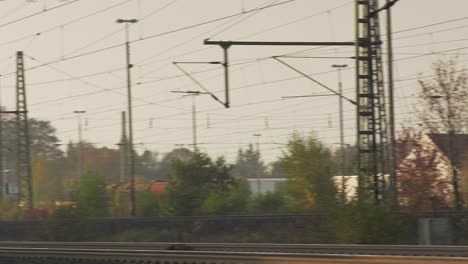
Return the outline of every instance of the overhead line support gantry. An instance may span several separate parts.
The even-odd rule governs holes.
[[[26,96],[24,61],[23,52],[18,50],[16,60],[16,66],[17,70],[16,77],[16,108],[15,115],[16,113],[17,136],[17,150],[16,148],[17,156],[17,178],[19,186],[19,196],[18,203],[24,203],[25,208],[33,208],[32,173],[31,163],[30,142],[30,138],[28,114]]]
[[[378,9],[378,0],[355,0],[355,29],[356,34],[354,42],[288,42],[266,41],[213,41],[208,39],[203,42],[207,45],[217,45],[223,48],[224,53],[225,87],[225,106],[229,108],[229,66],[228,49],[232,46],[349,46],[355,46],[356,82],[357,139],[358,155],[358,179],[359,183],[358,194],[360,200],[367,199],[365,193],[371,192],[373,200],[378,204],[384,199],[385,179],[388,155],[386,98],[383,79],[383,71],[379,20],[378,14],[382,9]],[[396,192],[396,186],[391,185],[392,192]]]

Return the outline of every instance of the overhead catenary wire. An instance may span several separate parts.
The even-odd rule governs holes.
[[[124,30],[123,28],[120,28],[107,34],[103,36],[96,40],[92,41],[92,42],[85,45],[66,54],[66,56],[70,56],[76,53],[92,46],[100,42],[109,38],[110,37],[115,35],[120,32]],[[160,7],[148,14],[140,18],[139,21],[140,22],[145,20],[164,10],[172,5],[176,3],[177,0],[174,0]],[[130,24],[129,26],[131,27],[134,25]],[[129,1],[134,1],[132,0],[126,0]]]
[[[77,76],[79,78],[90,77],[113,72],[119,71],[125,69],[122,67],[120,68],[115,68],[108,71],[104,71]],[[73,78],[65,78],[61,79],[39,82],[34,83],[30,83],[27,85],[31,86],[43,84],[50,84],[50,83],[66,81],[73,80]],[[448,40],[432,43],[430,44],[438,44],[456,42],[468,40],[468,39],[464,38],[462,39]],[[423,43],[421,44],[416,44],[412,45],[402,46],[395,47],[395,49],[411,47],[417,47],[427,45],[431,45],[427,43]],[[285,54],[280,57],[295,58],[315,58],[310,56],[297,56],[289,55]],[[399,55],[397,54],[409,55],[428,54],[426,53],[407,53],[395,52],[394,54]],[[252,60],[250,61],[261,59],[263,58],[251,58],[245,60]],[[191,74],[195,74],[200,73],[206,71],[199,71],[195,72],[191,72]],[[172,57],[166,58],[169,60],[178,57],[178,55]],[[182,56],[187,55],[191,53],[192,52],[186,53],[179,55]],[[323,53],[320,54],[332,54],[337,52]],[[184,75],[177,75],[173,78],[181,77]],[[172,78],[170,77],[163,77],[162,80],[166,78]],[[12,56],[8,56],[5,60],[10,58]],[[402,38],[396,38],[393,40],[397,40]],[[467,25],[463,27],[468,27],[468,25]],[[412,37],[411,35],[406,37]],[[293,53],[299,53],[298,51]],[[427,33],[421,34],[426,35]],[[350,58],[348,57],[342,57],[345,58]],[[212,69],[206,70],[211,71]],[[419,36],[418,34],[414,36]],[[341,51],[337,53],[342,53]],[[299,51],[302,52],[304,51]],[[381,53],[384,54],[386,53]],[[459,54],[461,53],[456,53]]]
[[[247,35],[243,36],[237,39],[244,39],[277,29],[286,26],[320,15],[343,7],[352,3],[353,2],[349,2],[349,3],[337,6],[325,11],[320,12],[289,22],[285,23],[263,30]],[[144,60],[139,62],[140,65],[146,65],[158,62],[172,59],[183,56],[189,55],[194,53],[211,49],[216,48],[211,46],[195,50],[181,54],[169,57],[165,59],[155,61],[147,63],[141,64],[143,62],[160,55],[169,50],[175,47],[181,46],[181,44],[172,47],[164,51],[157,54],[144,59]],[[147,73],[139,78],[146,76],[154,71]],[[226,23],[219,25],[222,26],[231,22],[231,21],[227,21]],[[192,38],[188,41],[183,42],[183,44],[193,40]],[[208,32],[206,32],[203,33],[196,36],[199,36],[204,34]],[[232,21],[234,21],[235,17],[234,19]]]
[[[88,93],[90,94],[86,94],[84,95],[97,94],[95,93]],[[422,55],[431,55],[428,53],[424,54]],[[291,79],[297,79],[295,78],[288,78]],[[56,101],[60,101],[58,100],[53,100]],[[251,86],[253,86],[252,84]],[[331,71],[330,70],[330,72],[331,72]]]
[[[270,6],[254,9],[241,13],[239,13],[221,18],[216,19],[196,24],[191,26],[185,27],[170,31],[153,35],[137,40],[131,41],[134,42],[141,41],[147,39],[157,37],[187,29],[215,22],[229,18],[241,15],[245,13],[253,12],[259,9],[263,9],[287,3],[296,0],[291,0],[275,4],[277,5]],[[115,45],[96,50],[81,54],[75,56],[65,57],[61,59],[49,62],[50,63],[57,63],[61,61],[68,60],[90,55],[119,47],[124,44],[118,44],[120,45]],[[415,30],[428,27],[449,23],[466,19],[468,19],[468,17],[461,17],[463,18],[453,19],[432,24],[422,26],[408,29],[404,30],[405,32],[408,31]],[[14,73],[8,73],[4,76],[12,75]],[[398,31],[394,33],[400,33],[402,31]],[[26,36],[21,39],[27,38]],[[68,2],[68,4],[72,2]],[[80,1],[76,0],[74,1]],[[27,36],[30,37],[32,36]],[[322,47],[317,47],[320,48]],[[316,49],[318,48],[313,48]]]
[[[216,138],[225,138],[226,136],[243,134],[249,134],[257,132],[260,132],[266,130],[263,128],[259,128],[257,129],[253,129],[245,131],[232,132],[213,134],[206,135],[207,139],[212,140]],[[170,141],[157,141],[159,142],[153,141],[155,142],[147,141],[141,141],[145,139],[152,138],[150,137],[142,137],[138,139],[139,141],[147,143],[147,144],[152,143],[160,143],[179,142],[190,139],[188,137],[182,138],[177,138],[173,139]],[[327,121],[319,123],[313,123],[300,126],[298,127],[307,128],[313,128],[310,126],[324,125],[324,128],[327,123]],[[323,129],[320,131],[338,131],[339,129],[340,128],[336,128],[332,129],[328,129],[324,130]],[[351,124],[355,122],[355,120],[353,119],[347,119],[347,121],[346,122]],[[399,114],[405,114],[412,115],[416,113],[415,111],[410,111],[412,112],[402,113]],[[351,127],[347,127],[346,130],[352,130],[355,128]],[[161,133],[154,136],[156,136],[156,137],[164,134]],[[290,125],[289,127],[285,127],[285,129],[291,129]],[[200,140],[204,138],[204,136],[200,136]],[[349,135],[346,137],[351,137],[354,135]],[[332,137],[337,139],[337,136]],[[349,115],[353,115],[351,114],[347,114],[347,116]]]
[[[278,80],[276,80],[268,82],[266,83],[272,83],[280,81],[287,81],[301,78],[303,77],[291,77],[293,78],[289,78]],[[252,87],[258,84],[254,84],[252,85],[248,85],[241,88],[244,88]],[[332,70],[328,71],[320,73],[321,74],[334,72],[335,71]],[[92,93],[85,94],[82,96],[89,95],[99,93],[101,92],[96,92]],[[428,55],[432,55],[432,53],[425,53],[427,54],[422,54],[426,56]],[[150,81],[147,83],[151,83],[156,81]],[[232,90],[238,89],[240,88],[235,88]],[[350,68],[347,68],[347,70],[350,70]],[[167,102],[167,100],[163,101],[166,102]],[[174,99],[172,100],[176,100],[178,99]],[[421,56],[416,56],[419,57]],[[316,73],[315,75],[317,75]],[[179,75],[178,77],[180,77]],[[159,103],[161,103],[160,101]]]
[[[252,12],[263,9],[270,8],[296,1],[297,0],[285,0],[285,1],[272,5],[266,7],[262,7],[246,11],[243,13],[237,13],[230,15],[218,18],[195,24],[155,34],[144,37],[140,39],[134,40],[129,41],[130,44],[147,40],[167,35],[186,30],[202,26],[220,21],[241,15],[243,14]],[[57,59],[47,62],[47,64],[53,64],[61,62],[79,58],[114,49],[125,45],[125,43],[120,43],[122,44],[117,44],[98,49],[84,53],[72,56]],[[26,69],[27,70],[31,70],[39,68],[46,66],[47,65],[40,65]],[[10,72],[5,74],[5,76],[14,75],[14,72]],[[71,1],[66,4],[72,3]],[[73,0],[78,1],[80,0]]]
[[[90,55],[99,52],[107,50],[105,49],[101,49],[99,50],[93,51],[83,54],[79,56],[78,57]],[[447,23],[460,20],[465,18],[461,18],[459,19],[455,19],[447,21],[436,23],[439,24]],[[122,44],[118,45],[115,45],[107,48],[112,49],[110,48],[115,48],[121,46]],[[418,29],[422,27],[419,27],[417,28],[409,29],[405,30],[408,31]],[[72,59],[76,57],[74,56],[75,57],[66,58],[62,58],[62,60],[70,59]],[[333,8],[334,9],[347,5],[348,3],[347,4]],[[433,26],[436,24],[432,24],[430,25],[425,26],[423,27]],[[247,12],[249,12],[257,10],[258,9],[254,9],[249,11]],[[10,74],[5,74],[5,76],[10,75],[13,73],[8,73]],[[119,4],[119,5],[126,2],[128,1],[125,1]],[[61,60],[57,60],[59,61],[54,61],[56,62],[60,62]],[[115,6],[113,6],[109,8],[113,8]],[[96,12],[93,14],[100,12],[100,11]],[[25,37],[21,39],[28,38],[26,37]],[[232,17],[233,15],[229,16]],[[56,29],[57,27],[53,28]],[[100,10],[103,11],[105,10]],[[32,36],[27,36],[30,37]],[[320,48],[322,47],[317,47]],[[313,48],[316,49],[318,48]]]
[[[221,30],[216,32],[208,37],[208,39],[214,38],[222,33],[223,33],[237,25],[254,16],[258,13],[264,9],[260,9],[256,11],[251,13],[228,26]],[[257,8],[264,6],[270,6],[280,1],[281,0],[269,0],[265,2],[256,7]]]
[[[54,70],[66,75],[85,84],[99,89],[104,92],[110,92],[126,97],[127,95],[114,90],[114,89],[105,88],[91,83],[82,79],[83,78],[78,78],[60,69],[53,65],[48,64],[44,64],[46,65]],[[138,97],[134,97],[134,100],[140,101],[151,104],[157,104]],[[26,56],[35,61],[42,63],[41,61],[31,56],[27,55]],[[163,106],[165,107],[178,109],[179,108],[175,107]],[[31,104],[32,107],[36,104]],[[50,100],[49,103],[51,102]]]
[[[293,77],[265,82],[251,84],[233,88],[231,90],[235,90],[244,89],[257,86],[263,84],[268,84],[280,82],[300,79],[304,77],[298,75],[297,77]],[[59,102],[62,100],[68,100],[84,96],[87,96],[105,92],[106,91],[96,91],[98,92],[93,92],[76,95],[72,96],[68,96],[63,98],[53,99],[45,101],[35,103],[35,105],[47,104],[53,102]],[[165,80],[182,77],[185,75],[178,75],[176,76],[171,76],[166,78],[150,81],[138,83],[137,85],[148,84],[159,82]],[[333,70],[328,70],[328,71],[316,73],[310,75],[317,75],[326,74],[334,72]],[[255,62],[257,60],[252,60],[252,61],[234,64],[230,66],[236,66]],[[173,99],[160,101],[156,103],[171,102],[169,101],[179,100],[180,98]],[[111,90],[124,88],[120,87],[112,88]],[[202,72],[212,71],[209,69]],[[195,72],[200,74],[201,71]],[[222,90],[218,90],[214,92],[218,92]],[[140,105],[143,106],[150,104]],[[269,59],[268,57],[264,59]]]
[[[70,1],[60,5],[54,6],[50,8],[22,17],[2,24],[0,24],[0,28],[2,28],[28,19],[51,11],[57,9],[70,5],[79,1],[81,0],[72,0]]]
[[[278,99],[276,100],[272,100],[264,101],[253,103],[247,103],[245,104],[232,106],[232,108],[247,106],[257,105],[262,104],[269,103],[273,102],[284,101],[284,99]],[[171,115],[163,117],[157,117],[160,118],[165,118],[183,115],[188,113],[189,112],[186,113]],[[106,127],[116,125],[119,123],[113,123],[115,124],[101,125],[97,127]],[[288,106],[282,107],[278,109],[290,109],[291,107],[290,103]],[[198,112],[208,112],[213,110],[211,109],[207,110],[203,110]],[[304,104],[309,102],[304,102],[302,103],[298,103],[295,105],[299,105]],[[266,112],[262,112],[259,114],[263,114]],[[70,130],[71,133],[74,130]],[[310,100],[313,101],[315,100]]]
[[[0,17],[0,21],[1,21],[17,12],[28,5],[27,1],[21,1],[20,3],[11,9],[10,9],[5,12]]]

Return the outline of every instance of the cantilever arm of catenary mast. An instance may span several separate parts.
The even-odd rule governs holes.
[[[186,71],[175,62],[173,64],[180,70],[188,77],[194,82],[201,88],[209,94],[212,98],[220,103],[227,108],[226,103],[223,102],[206,88],[198,81],[193,77]]]
[[[400,0],[390,0],[392,1],[388,1],[384,6],[369,14],[369,18],[370,17],[376,16],[374,15],[384,10],[390,9],[392,7]]]
[[[346,97],[332,89],[318,81],[306,74],[300,71],[289,64],[279,59],[278,57],[274,56],[275,57],[271,57],[274,59],[291,69],[305,77],[314,82],[333,93],[337,95],[346,100],[354,105],[357,105],[357,103],[353,100]]]

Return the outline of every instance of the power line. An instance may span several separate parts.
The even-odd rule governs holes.
[[[139,84],[144,84],[157,82],[173,78],[178,78],[183,76],[184,75],[179,75],[177,76],[173,76],[153,81],[144,82]],[[302,78],[303,77],[291,77],[293,78],[288,78],[266,82],[267,84],[269,83],[273,83],[277,82],[286,81]],[[261,84],[252,84],[244,86],[241,87],[233,88],[233,90],[241,89],[255,86]],[[74,97],[78,97],[85,96],[95,94],[101,92],[92,92],[94,93],[89,93],[76,96]],[[332,71],[327,71],[319,73],[312,74],[310,75],[315,75],[331,73],[335,71],[330,70]],[[179,99],[177,99],[173,99],[171,100],[167,100],[156,102],[159,103],[167,102],[177,100]],[[426,53],[419,56],[415,56],[418,57],[425,56],[435,54],[433,53]],[[56,99],[58,100],[54,100],[45,102],[41,102],[41,104],[55,101],[59,101],[62,99]],[[204,70],[206,71],[201,71],[203,72],[212,71],[210,70]],[[195,74],[199,72],[193,72],[195,73],[191,73],[191,74]],[[244,63],[238,63],[241,64],[246,64]],[[253,61],[252,62],[248,62],[248,63],[252,63]],[[68,98],[63,98],[66,99],[70,99]],[[351,68],[347,69],[350,70]],[[399,81],[398,79],[397,82]],[[121,88],[123,87],[118,87]]]
[[[431,54],[432,54],[432,53],[431,52]]]
[[[440,25],[454,22],[468,19],[468,15],[464,17],[453,19],[447,20],[435,23],[430,24],[406,29],[397,31],[394,31],[393,34],[397,34],[410,31],[426,28]]]
[[[216,137],[224,137],[232,135],[247,134],[262,131],[264,132],[266,130],[263,128],[256,129],[245,131],[225,133],[219,133],[214,135],[212,134],[206,135],[205,138],[211,140]],[[180,142],[189,139],[187,138],[177,138],[170,141],[155,142],[155,141],[146,142],[142,141],[146,144],[158,144],[162,143],[163,144],[173,142]],[[297,126],[297,128],[308,128],[312,126],[323,125],[327,124],[327,122],[316,123],[303,124],[302,126]],[[412,112],[399,113],[398,115],[414,115],[418,111],[410,111]],[[338,128],[331,129],[321,129],[320,132],[337,131],[340,129]],[[288,129],[292,129],[290,125],[289,127],[283,127],[276,129],[279,130]],[[347,123],[353,123],[356,121],[353,119],[347,119]],[[290,134],[285,134],[279,135],[275,134],[274,137],[282,136],[286,136]],[[349,126],[346,130],[353,130],[355,129]],[[146,139],[151,137],[143,137],[138,140]],[[233,140],[226,140],[221,142],[230,142]],[[354,137],[354,135],[348,135],[345,137]],[[336,138],[339,136],[327,137],[330,138]],[[162,133],[155,136],[163,135]],[[351,113],[346,116],[352,115]],[[269,130],[275,130],[274,128]],[[319,138],[325,138],[324,136]],[[212,144],[218,144],[217,142]],[[238,138],[234,140],[239,140]],[[204,138],[202,135],[201,138]],[[174,132],[170,133],[173,134]],[[202,144],[204,143],[199,143]]]
[[[416,56],[404,58],[396,60],[395,61],[405,60],[415,58],[441,53],[448,52],[446,51],[439,51],[441,52],[425,53]],[[143,82],[139,84],[144,84],[158,82],[160,81],[169,79],[182,77],[184,75],[176,75],[178,76],[173,76],[153,81]],[[294,78],[289,78],[267,82],[268,83],[272,83],[280,81],[285,81],[297,79],[301,78],[303,77],[292,77]],[[53,100],[50,100],[45,102],[41,102],[33,105],[35,105],[59,101],[62,99],[57,99]],[[94,94],[101,93],[102,91],[101,92],[97,92],[82,94],[83,95],[74,96],[77,97],[86,96]],[[253,84],[255,85],[250,85],[242,87],[245,88],[255,86],[258,84]],[[464,47],[465,48],[452,49],[447,51],[450,51],[468,48],[468,47]],[[335,72],[333,71],[328,71],[324,72],[318,74],[328,73]],[[204,72],[210,71],[216,69],[208,69],[210,70],[201,71]],[[232,65],[233,66],[242,64],[246,64],[244,63],[241,63]],[[193,74],[200,73],[198,72],[194,72]],[[233,90],[240,89],[238,88],[234,88]],[[252,62],[248,62],[246,63],[251,63],[255,61],[250,61]],[[348,70],[352,70],[351,66]],[[123,87],[119,87],[115,89],[119,89]],[[63,98],[66,99],[70,99],[69,97],[67,98]],[[316,74],[311,74],[314,75],[318,75]],[[150,104],[154,104],[152,103],[147,103]],[[267,59],[269,58],[265,58],[263,59]]]
[[[231,15],[199,23],[160,33],[141,38],[137,40],[130,41],[130,43],[134,43],[144,41],[150,39],[167,35],[186,30],[217,22],[234,17],[259,10],[270,8],[296,1],[297,0],[288,0],[281,2],[274,5],[259,8],[246,11],[242,13],[238,13]],[[77,55],[65,57],[47,62],[48,65],[53,64],[64,61],[70,60],[87,56],[106,51],[120,47],[126,44],[118,44],[110,46]],[[47,65],[39,65],[25,70],[31,70],[39,68],[46,66]],[[3,75],[7,76],[15,73],[11,72]],[[67,4],[69,4],[80,0],[73,0],[72,2],[68,2]]]
[[[7,17],[15,13],[23,8],[29,4],[25,1],[23,1],[19,3],[20,4],[11,9],[6,11],[2,16],[2,18],[0,18],[0,20],[4,20]]]
[[[284,101],[283,99],[277,99],[275,100],[271,100],[254,103],[249,103],[241,105],[237,105],[233,106],[233,108],[245,106],[249,106],[261,104],[269,103],[273,102]],[[185,113],[178,114],[174,114],[166,116],[156,117],[159,119],[172,117],[177,116],[186,115],[184,114],[189,114],[189,112],[185,112]],[[100,127],[104,127],[116,125],[121,124],[119,123],[112,123],[114,124],[110,124],[98,126],[100,129]],[[198,112],[209,112],[217,109],[209,109],[207,110],[202,110]],[[306,103],[310,103],[310,101],[316,101],[314,100],[309,100],[308,102],[300,103],[295,104],[297,105],[306,104]],[[290,103],[287,107],[283,107],[279,109],[287,108],[290,109],[291,107]],[[145,106],[147,105],[138,105],[134,107],[138,107]],[[72,132],[72,130],[68,131],[65,132]],[[181,99],[179,98],[177,99],[173,99],[176,100]]]
[[[48,9],[43,10],[39,12],[31,14],[27,16],[19,18],[3,24],[0,24],[0,28],[2,28],[18,22],[31,18],[56,9],[72,4],[77,2],[81,0],[72,0],[70,1],[65,3],[57,6],[52,7]]]
[[[110,92],[126,97],[126,94],[118,92],[113,89],[106,88],[98,86],[82,79],[74,76],[60,69],[55,66],[45,63],[43,64],[57,71],[66,75],[75,80],[77,80],[87,85],[100,89],[100,92]],[[135,97],[134,96],[134,100],[140,101],[145,103],[158,105],[160,104],[152,102],[151,102],[141,98]],[[42,63],[42,62],[35,58],[28,55],[26,55],[26,56],[35,61]],[[180,109],[176,107],[172,107],[161,105],[159,106],[161,106],[169,108],[172,108],[180,110]],[[31,106],[38,105],[38,103],[34,104],[31,104]],[[123,88],[127,86],[123,86],[118,89]],[[50,104],[51,101],[46,102]],[[70,100],[70,97],[66,98]]]
[[[350,2],[331,8],[330,9],[315,13],[316,14],[309,15],[305,17],[293,20],[293,21],[287,23],[272,27],[268,29],[245,36],[239,39],[243,39],[247,38],[260,34],[267,32],[286,26],[299,22],[306,20],[310,18],[315,17],[319,15],[325,14],[335,10],[349,5],[353,3],[353,1],[350,1]]]
[[[236,17],[238,16],[231,16],[233,19],[226,22],[214,28],[200,34],[198,34],[194,37],[190,38],[190,39],[181,43],[171,47],[154,55],[148,57],[139,62],[140,63],[144,62],[153,58],[160,56],[160,55],[165,53],[168,51],[181,46],[192,41],[197,38],[215,29],[223,26],[226,24],[228,24],[238,18]],[[246,12],[240,13],[240,15],[250,13],[255,14],[259,11],[261,11],[267,8],[272,7],[279,4],[271,4],[271,5],[260,8],[255,8],[250,11]],[[189,52],[182,55],[180,56],[183,56],[204,50],[212,49],[214,47],[207,47],[205,48],[204,48]],[[151,71],[146,73],[139,77],[143,77],[155,72],[156,71]],[[159,61],[152,61],[154,62],[144,63],[146,64],[141,64],[142,66],[154,63]],[[172,58],[179,57],[179,55],[175,56],[173,56],[165,59],[164,61],[165,61]],[[239,20],[242,21],[244,20]]]
[[[68,53],[66,56],[69,56],[77,52],[92,46],[124,30],[125,29],[120,28],[119,29],[112,32],[98,39],[79,48],[74,50],[74,51]],[[158,8],[147,15],[144,16],[140,19],[139,20],[140,22],[145,20],[154,15],[162,11],[172,5],[177,1],[175,0],[174,0],[163,6]],[[131,0],[126,0],[129,1],[133,1]],[[129,25],[130,27],[133,25]]]
[[[237,25],[250,18],[254,16],[261,11],[263,10],[261,8],[260,10],[253,12],[246,16],[242,18],[225,28],[217,32],[216,32],[207,39],[209,39],[213,38],[218,35],[228,30]],[[262,6],[267,5],[266,7],[276,4],[279,0],[275,0],[271,1],[270,0],[268,1],[267,1],[257,7],[258,8]],[[269,2],[270,1],[270,3],[266,3]]]
[[[343,7],[352,3],[350,2],[345,4],[337,6],[328,10],[320,12],[286,23],[282,24],[263,30],[244,36],[243,36],[238,39],[243,39],[258,35],[266,32],[286,26],[308,19],[325,13],[330,12],[339,8]],[[144,66],[150,64],[162,61],[165,61],[176,58],[207,50],[215,48],[210,46],[211,47],[206,47],[181,54],[172,56],[164,59],[158,60],[143,64],[140,64],[140,66]],[[191,39],[182,43],[172,47],[164,51],[152,56],[144,59],[138,63],[140,63],[152,58],[156,57],[176,47],[178,47],[193,40],[194,38]],[[141,78],[156,71],[151,71],[139,76]],[[208,31],[203,33],[196,36],[195,38],[204,34],[210,31]],[[232,21],[229,21],[224,24],[230,23]],[[219,26],[223,26],[223,24]]]

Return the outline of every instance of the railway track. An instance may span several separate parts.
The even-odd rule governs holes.
[[[262,252],[230,252],[208,251],[183,251],[161,250],[137,250],[105,249],[80,249],[40,248],[0,247],[0,263],[35,264],[68,264],[73,263],[98,264],[115,264],[119,263],[150,264],[180,264],[184,263],[197,264],[268,264],[272,263],[305,264],[327,264],[331,263],[338,264],[396,264],[400,263],[411,264],[457,264],[468,263],[468,258],[458,257],[437,257],[405,256],[397,256],[333,254],[282,253]]]
[[[241,243],[174,243],[108,242],[0,242],[0,247],[18,249],[27,248],[68,250],[72,249],[81,250],[135,250],[158,251],[169,251],[173,250],[177,251],[194,252],[255,253],[296,254],[321,254],[344,255],[395,256],[448,257],[468,257],[468,246],[428,246],[406,245],[357,245],[335,244],[275,244]]]

